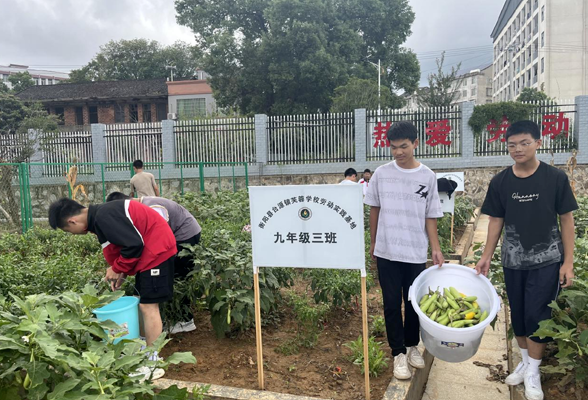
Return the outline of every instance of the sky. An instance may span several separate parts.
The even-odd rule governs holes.
[[[176,23],[173,0],[0,0],[0,12],[3,16],[0,26],[0,65],[16,64],[27,65],[34,68],[65,72],[86,65],[99,50],[99,46],[111,40],[142,38],[157,40],[166,46],[178,40],[195,43],[191,30]],[[428,74],[436,70],[435,59],[446,49],[445,66],[449,68],[462,61],[461,71],[465,72],[488,65],[492,62],[492,43],[490,35],[505,0],[409,0],[416,16],[411,35],[405,45],[417,53],[421,66],[421,84],[426,84]]]

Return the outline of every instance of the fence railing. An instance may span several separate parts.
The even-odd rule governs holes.
[[[106,125],[104,138],[106,146],[106,161],[109,163],[123,163],[132,160],[140,159],[144,162],[163,162],[162,137],[162,126],[160,121],[154,123],[144,123],[118,124]]]
[[[382,160],[389,160],[391,156],[388,142],[386,138],[386,133],[389,127],[395,122],[407,120],[413,122],[417,128],[419,143],[415,153],[415,157],[424,158],[456,157],[461,155],[461,109],[459,105],[446,107],[438,107],[423,109],[383,110],[379,117],[376,110],[367,111],[366,125],[367,161]]]
[[[104,202],[108,194],[114,191],[119,191],[130,194],[129,180],[133,175],[132,163],[0,163],[0,232],[20,230],[25,231],[37,224],[46,223],[48,209],[51,202],[63,197],[72,198],[84,204]],[[165,163],[145,163],[145,171],[154,174],[161,196],[170,198],[177,194],[182,195],[188,192],[202,192],[246,189],[249,185],[248,163],[231,162]],[[49,169],[62,172],[60,176],[43,176],[42,172]],[[67,172],[77,173],[76,179],[68,181]],[[78,174],[82,169],[93,170],[93,174]]]
[[[535,106],[531,112],[530,119],[537,123],[541,130],[542,145],[538,152],[541,153],[565,153],[577,148],[577,140],[575,132],[576,104],[571,100],[548,100],[546,101],[524,103]],[[491,156],[508,155],[508,150],[504,135],[509,124],[505,119],[501,121],[493,121],[489,123],[490,130],[486,129],[480,135],[476,135],[475,142],[474,155],[479,156]]]
[[[84,126],[60,127],[59,131],[51,134],[51,139],[42,148],[43,160],[46,164],[46,168],[42,172],[43,176],[63,176],[63,171],[56,167],[56,163],[70,163],[73,161],[81,163],[91,163],[93,160],[91,126],[87,125]],[[88,174],[94,171],[88,167],[82,167],[78,173],[81,174]]]
[[[254,117],[248,118],[234,118],[176,121],[174,125],[174,132],[176,155],[176,162],[180,163],[207,162],[238,162],[255,163],[256,159],[255,136],[255,122]]]
[[[279,116],[269,116],[267,124],[268,158],[268,164],[293,164],[316,163],[347,162],[355,160],[355,136],[354,113],[333,113],[331,114],[318,114]]]
[[[0,161],[9,160],[21,160],[23,153],[23,149],[27,152],[26,148],[30,147],[32,144],[29,138],[29,136],[25,133],[7,132],[0,132]]]

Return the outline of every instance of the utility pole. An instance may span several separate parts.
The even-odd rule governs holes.
[[[366,61],[369,63],[376,68],[377,68],[378,72],[378,108],[377,117],[378,115],[377,121],[380,122],[381,112],[381,65],[381,61],[382,60],[378,59],[378,63],[377,65],[374,63],[368,60]]]
[[[173,83],[174,79],[173,71],[176,70],[176,67],[172,65],[167,65],[165,66],[166,70],[169,69],[171,73],[171,80]]]

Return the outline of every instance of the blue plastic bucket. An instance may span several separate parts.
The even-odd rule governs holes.
[[[121,339],[135,339],[139,337],[139,321],[138,308],[139,300],[137,297],[123,296],[113,302],[93,311],[100,322],[101,321],[111,320],[120,326],[120,328],[116,330],[111,330],[107,333],[111,335],[116,335],[122,333],[126,333],[121,337],[115,339],[114,343],[118,343]]]

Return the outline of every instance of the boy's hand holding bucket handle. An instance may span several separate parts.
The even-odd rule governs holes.
[[[444,258],[442,251],[440,249],[438,250],[432,250],[432,260],[434,265],[438,265],[439,269],[443,265],[445,261]]]
[[[106,272],[105,278],[104,279],[105,281],[110,283],[112,291],[114,291],[118,289],[122,283],[122,281],[119,286],[119,281],[121,277],[122,274],[117,273],[112,270],[112,267],[109,267]]]
[[[475,268],[477,275],[482,274],[487,277],[491,265],[490,258],[485,258],[483,255],[482,257],[478,262]]]

